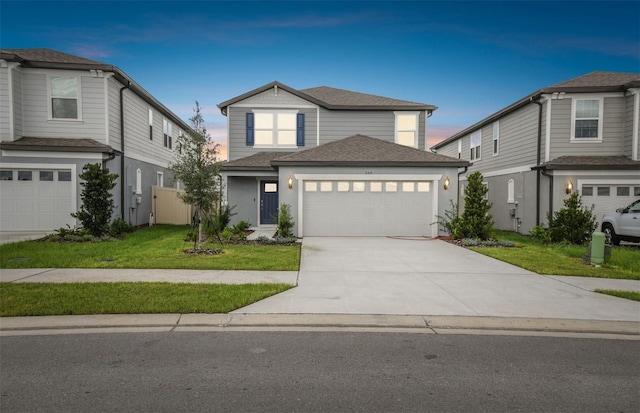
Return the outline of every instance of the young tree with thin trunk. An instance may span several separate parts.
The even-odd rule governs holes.
[[[175,178],[184,184],[184,192],[181,198],[184,202],[193,206],[194,210],[194,219],[198,226],[198,233],[195,245],[199,247],[202,240],[202,222],[205,217],[215,212],[215,207],[220,201],[220,177],[221,163],[218,159],[219,145],[213,142],[205,127],[205,123],[199,103],[195,101],[194,114],[189,120],[192,130],[186,131],[184,135],[177,137],[176,160],[169,165],[169,169],[173,172]]]

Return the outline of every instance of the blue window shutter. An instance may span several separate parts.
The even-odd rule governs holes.
[[[252,113],[246,113],[246,145],[249,146],[254,146],[254,114]]]
[[[297,146],[305,146],[305,114],[303,113],[298,113],[297,116]]]

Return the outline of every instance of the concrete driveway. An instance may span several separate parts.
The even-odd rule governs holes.
[[[306,237],[303,241],[298,287],[235,311],[234,313],[286,313],[444,315],[640,321],[640,303],[595,293],[566,282],[560,277],[555,278],[536,274],[443,241],[430,239],[398,239],[378,237],[337,238],[333,237]]]

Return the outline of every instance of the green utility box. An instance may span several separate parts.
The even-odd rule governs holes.
[[[592,238],[590,255],[591,259],[591,264],[597,265],[601,265],[605,259],[605,233],[597,231],[593,233]]]

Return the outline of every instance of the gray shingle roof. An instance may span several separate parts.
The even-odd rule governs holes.
[[[255,89],[221,103],[217,105],[223,114],[226,114],[226,108],[231,105],[275,87],[279,88],[315,104],[328,109],[353,110],[424,110],[433,111],[438,108],[433,105],[389,98],[323,86],[304,90],[297,90],[279,82],[275,81]]]
[[[355,135],[344,139],[324,144],[317,147],[286,155],[273,160],[271,164],[276,166],[295,165],[342,166],[463,166],[468,165],[467,161],[453,158],[404,146],[390,142],[362,135]]]
[[[418,110],[422,110],[426,109],[435,110],[435,106],[426,104],[402,100],[367,94],[324,86],[314,88],[304,89],[300,91],[317,99],[334,108],[356,108],[360,107],[371,108],[414,108]]]
[[[227,162],[223,166],[223,170],[275,170],[271,165],[272,160],[282,157],[291,153],[292,152],[260,152],[253,155]]]
[[[539,168],[544,169],[602,169],[637,170],[640,179],[640,161],[634,161],[625,156],[561,156],[543,164]]]
[[[104,65],[104,63],[95,61],[77,56],[54,50],[45,48],[35,48],[31,49],[0,49],[0,53],[13,55],[20,59],[35,62],[60,63],[93,65]]]
[[[546,89],[552,90],[559,89],[565,90],[569,88],[588,88],[611,87],[624,87],[633,82],[640,82],[640,73],[634,73],[610,72],[599,71],[595,71],[576,78],[550,86]]]
[[[15,141],[6,141],[0,142],[0,149],[5,150],[46,151],[55,152],[82,152],[105,153],[115,153],[114,149],[110,146],[102,144],[92,139],[85,138],[81,139],[71,138],[50,138],[28,137],[23,137]]]

